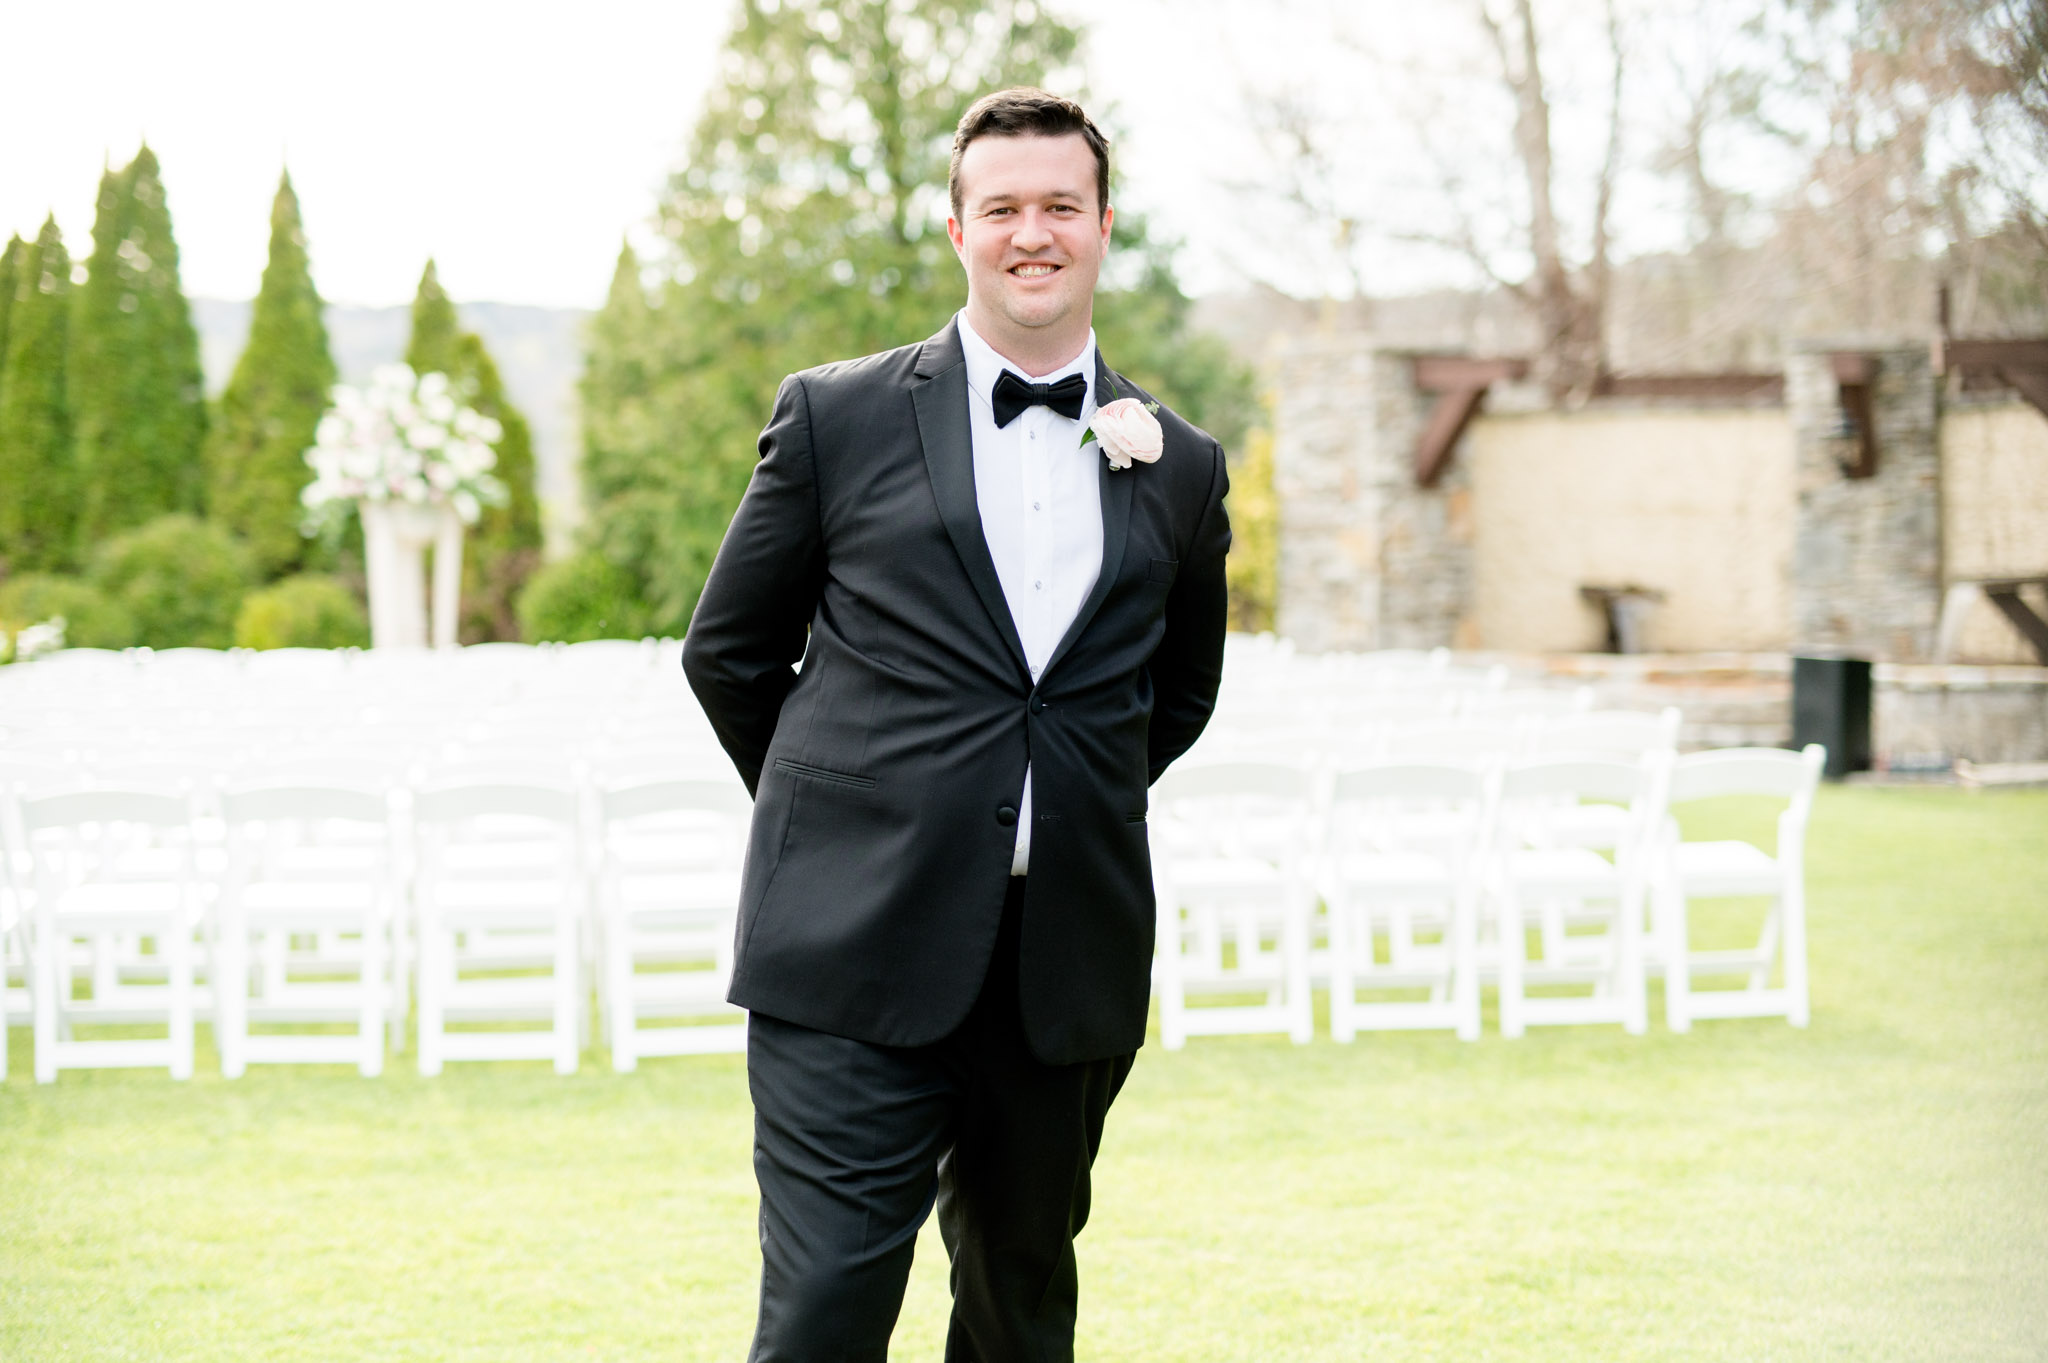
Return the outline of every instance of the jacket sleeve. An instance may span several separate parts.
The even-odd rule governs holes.
[[[794,665],[801,660],[823,583],[824,558],[808,395],[800,376],[784,379],[769,422],[759,440],[760,460],[721,544],[686,634],[681,661],[690,685],[750,793],[755,792],[784,701],[795,681]]]
[[[1231,535],[1223,502],[1228,486],[1223,450],[1212,441],[1210,447],[1213,468],[1205,505],[1165,605],[1163,638],[1147,665],[1154,691],[1154,707],[1148,733],[1148,775],[1153,782],[1199,738],[1213,710],[1221,677],[1227,617],[1225,562]]]

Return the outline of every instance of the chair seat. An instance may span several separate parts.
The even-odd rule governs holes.
[[[1505,859],[1505,873],[1520,889],[1597,894],[1611,893],[1622,882],[1618,867],[1590,849],[1581,847],[1522,849],[1509,853]]]
[[[1449,894],[1456,882],[1452,869],[1439,858],[1416,852],[1389,852],[1385,853],[1357,853],[1342,857],[1326,876],[1333,897],[1347,889],[1437,891]]]
[[[671,910],[724,911],[736,907],[740,896],[741,878],[737,872],[716,871],[632,876],[623,878],[619,887],[619,897],[623,907],[632,912]]]
[[[1702,896],[1773,893],[1783,886],[1785,871],[1778,861],[1748,842],[1735,840],[1678,844],[1672,849],[1671,864],[1686,893]]]
[[[342,881],[319,882],[264,881],[246,886],[240,894],[240,905],[252,920],[302,913],[320,915],[372,910],[377,904],[377,887]]]
[[[106,930],[130,930],[157,925],[183,911],[188,919],[196,922],[200,912],[198,905],[188,902],[180,885],[142,881],[93,882],[72,887],[50,906],[58,926],[71,931]]]
[[[443,849],[438,869],[444,874],[460,875],[478,872],[500,873],[517,870],[556,871],[567,859],[563,846],[556,841],[507,839],[500,841],[457,842]]]
[[[1186,891],[1205,891],[1238,887],[1268,889],[1283,883],[1286,877],[1281,867],[1263,859],[1248,857],[1223,858],[1174,858],[1169,865],[1169,874],[1176,888]]]

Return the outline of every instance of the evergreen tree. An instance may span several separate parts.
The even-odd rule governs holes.
[[[539,564],[542,541],[530,424],[509,398],[496,365],[479,335],[462,330],[455,306],[441,286],[433,260],[425,267],[412,309],[412,328],[405,359],[417,373],[446,372],[462,402],[501,424],[502,436],[496,446],[496,475],[507,489],[506,504],[487,508],[465,537],[460,635],[465,643],[520,638],[515,601],[520,588]]]
[[[454,304],[440,284],[435,262],[430,258],[425,265],[411,310],[411,328],[404,360],[417,374],[441,372],[455,378],[458,359],[458,341],[461,331],[458,314]]]
[[[11,235],[4,251],[0,251],[0,377],[4,377],[4,369],[10,313],[21,272],[25,267],[25,257],[30,248],[18,235]]]
[[[75,294],[69,374],[81,493],[79,535],[87,545],[168,512],[196,510],[201,503],[206,416],[198,339],[179,280],[178,255],[157,159],[146,145],[126,168],[102,175],[87,281]]]
[[[210,517],[244,539],[265,579],[290,572],[318,550],[300,534],[300,491],[311,478],[303,459],[336,380],[319,298],[311,277],[298,202],[287,174],[282,177],[273,203],[268,261],[254,306],[248,340],[221,398],[208,443],[208,503]]]
[[[961,113],[981,92],[1021,83],[1073,89],[1078,33],[1027,0],[744,0],[685,170],[671,180],[658,216],[673,250],[661,260],[657,298],[636,298],[626,259],[590,335],[585,397],[585,500],[590,544],[637,579],[657,629],[680,634],[755,461],[755,443],[781,376],[798,368],[924,339],[964,302],[964,278],[943,230],[950,139]],[[1250,403],[1250,381],[1213,346],[1192,345],[1185,333],[1186,302],[1140,222],[1117,218],[1112,265],[1096,308],[1098,335],[1111,362],[1195,421],[1240,422]],[[618,412],[603,407],[611,385],[638,382],[644,365],[646,393]]]
[[[4,365],[0,365],[0,513],[0,557],[9,573],[64,566],[70,561],[75,493],[72,464],[72,436],[67,399],[67,340],[70,317],[70,259],[53,216],[45,222],[34,244],[18,254]]]

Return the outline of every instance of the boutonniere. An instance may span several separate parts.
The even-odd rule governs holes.
[[[1142,403],[1136,398],[1120,397],[1097,408],[1091,427],[1082,433],[1082,444],[1094,439],[1099,444],[1113,471],[1130,468],[1133,461],[1151,463],[1159,459],[1163,446],[1163,431],[1155,415],[1159,403]],[[1118,392],[1115,381],[1110,379],[1111,392]]]

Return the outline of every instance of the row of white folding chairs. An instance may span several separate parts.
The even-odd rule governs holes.
[[[1556,755],[1499,762],[1390,761],[1340,769],[1267,762],[1192,763],[1171,769],[1154,790],[1153,854],[1159,906],[1155,975],[1164,1044],[1177,1049],[1193,1034],[1283,1032],[1302,1044],[1312,1038],[1314,986],[1328,986],[1331,1035],[1348,1042],[1363,1028],[1442,1028],[1478,1037],[1482,976],[1498,984],[1501,1033],[1518,1037],[1530,1025],[1607,1022],[1637,1033],[1647,1028],[1647,975],[1664,976],[1666,1025],[1684,1032],[1695,1018],[1781,1015],[1798,1027],[1807,1023],[1803,841],[1825,753],[1813,745],[1801,753],[1743,748],[1677,756],[1654,750],[1632,764],[1603,756]],[[1746,842],[1683,842],[1671,809],[1728,794],[1782,799],[1775,852]],[[1754,946],[1703,952],[1690,944],[1688,902],[1697,897],[1765,896],[1771,902]],[[1739,975],[1741,988],[1696,990],[1696,978]]]
[[[1675,706],[1660,711],[1571,709],[1559,713],[1365,722],[1342,727],[1294,724],[1253,727],[1214,723],[1201,740],[1196,754],[1205,757],[1260,756],[1311,764],[1345,764],[1396,759],[1496,761],[1554,753],[1596,754],[1634,761],[1651,752],[1676,752],[1684,717]]]
[[[593,966],[614,1067],[631,1070],[640,1056],[740,1048],[744,1018],[723,1003],[749,800],[733,779],[628,781],[580,792],[572,783],[481,776],[445,779],[409,793],[370,771],[354,782],[318,777],[227,787],[206,814],[190,791],[93,788],[0,801],[0,914],[10,978],[3,1019],[31,1022],[39,1081],[65,1068],[144,1065],[190,1075],[194,1015],[212,1016],[225,1074],[238,1076],[249,1063],[350,1062],[372,1075],[402,1038],[411,984],[418,983],[420,1069],[432,1075],[448,1060],[538,1058],[572,1071],[585,1042],[585,972]],[[86,1025],[155,1022],[165,1034],[143,1040],[78,1036]],[[346,1025],[342,1034],[303,1031],[313,1023]]]

